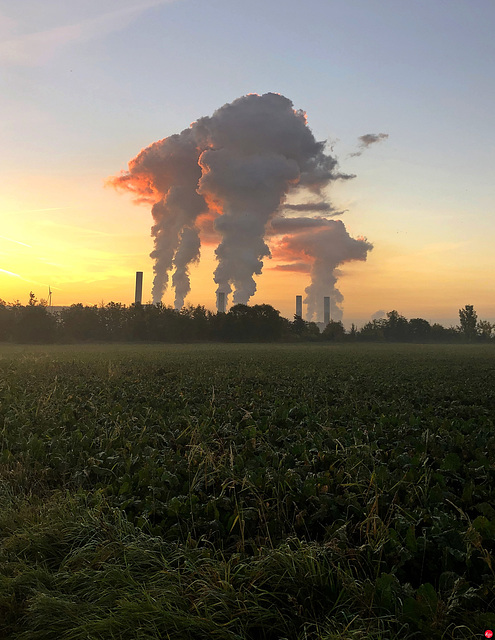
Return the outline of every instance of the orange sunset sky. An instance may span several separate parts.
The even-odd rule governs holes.
[[[42,5],[33,1],[0,9],[3,145],[0,202],[0,299],[27,303],[30,291],[45,299],[51,286],[54,305],[133,302],[135,271],[144,271],[144,302],[151,299],[153,272],[150,204],[134,204],[129,196],[104,185],[107,178],[120,173],[144,146],[181,131],[224,104],[249,93],[281,92],[307,113],[308,124],[317,140],[327,140],[327,152],[337,158],[341,172],[357,175],[354,179],[334,182],[325,191],[325,199],[344,214],[332,218],[342,220],[352,238],[365,237],[374,247],[366,260],[342,264],[337,285],[343,295],[344,324],[361,326],[377,312],[395,309],[407,317],[420,317],[447,325],[458,323],[458,308],[472,303],[480,318],[495,321],[494,184],[495,136],[492,107],[495,99],[493,22],[495,9],[492,3],[452,2],[446,19],[443,3],[364,0],[348,3],[309,1],[302,17],[295,1],[254,2],[144,1],[89,0],[82,8],[51,0]],[[310,282],[308,273],[278,271],[275,244],[272,259],[266,259],[250,304],[270,303],[289,319],[294,313],[294,299]],[[185,302],[215,310],[215,243],[202,242],[200,262],[191,267],[191,291]],[[383,131],[389,137],[362,150],[358,137]],[[173,305],[173,290],[167,290],[162,301]],[[306,201],[300,192],[295,202]]]

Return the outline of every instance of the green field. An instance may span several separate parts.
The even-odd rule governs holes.
[[[417,639],[482,638],[485,629],[495,627],[495,347],[482,345],[236,345],[168,345],[0,346],[0,638],[11,640],[175,639],[258,640]]]

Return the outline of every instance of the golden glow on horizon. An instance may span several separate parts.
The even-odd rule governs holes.
[[[90,304],[113,301],[128,304],[133,303],[135,270],[144,270],[143,302],[151,302],[152,262],[148,255],[153,246],[150,238],[116,237],[112,242],[112,250],[105,248],[106,236],[93,236],[97,244],[90,248],[80,244],[76,248],[72,239],[64,238],[65,228],[59,230],[51,245],[46,237],[40,239],[45,248],[45,256],[25,256],[29,251],[27,247],[19,247],[19,255],[8,265],[17,270],[0,269],[0,297],[10,302],[20,299],[23,304],[27,303],[30,289],[34,291],[38,298],[47,298],[49,287],[53,288],[53,305],[68,305],[78,302]],[[467,280],[457,281],[449,266],[456,258],[455,250],[450,249],[449,260],[445,260],[446,246],[441,248],[418,265],[417,255],[398,255],[392,250],[376,250],[371,253],[367,262],[346,264],[341,267],[342,274],[337,285],[344,296],[344,318],[360,318],[364,321],[380,308],[386,311],[396,309],[405,316],[430,318],[456,317],[458,308],[473,303],[480,317],[491,319],[495,314],[495,307],[482,302],[490,299],[490,289],[481,268],[473,267],[466,272]],[[249,304],[270,304],[292,319],[295,295],[303,294],[310,281],[309,274],[270,269],[272,261],[266,258],[263,275],[255,278],[258,289]],[[215,310],[215,284],[212,277],[216,264],[213,245],[202,245],[201,262],[190,267],[191,291],[185,303],[200,304]],[[173,305],[173,291],[169,287],[162,302],[167,305]],[[133,244],[136,252],[125,251]],[[27,286],[20,286],[20,278]],[[53,262],[46,258],[50,253]],[[430,278],[435,272],[435,282]]]
[[[152,221],[149,205],[137,206],[115,195],[113,190],[102,188],[101,175],[74,180],[42,176],[31,177],[31,190],[27,194],[22,177],[7,186],[0,197],[0,209],[4,236],[0,238],[0,298],[12,302],[18,299],[27,305],[31,289],[38,299],[48,297],[48,286],[53,290],[52,305],[91,304],[113,301],[131,304],[134,299],[134,279],[136,271],[144,271],[143,301],[150,302],[153,274],[150,253],[154,247],[150,231]],[[369,220],[349,213],[348,231],[355,237],[361,231],[375,244],[366,262],[349,262],[339,268],[342,273],[337,285],[344,296],[344,320],[356,318],[366,322],[376,310],[396,310],[407,317],[456,318],[459,309],[466,304],[474,304],[480,318],[495,321],[495,304],[488,275],[493,261],[490,242],[439,240],[446,234],[429,232],[430,241],[424,241],[422,234],[397,235],[378,224],[376,230]],[[257,291],[250,304],[270,303],[289,319],[294,315],[294,296],[303,294],[310,281],[309,274],[271,269],[286,261],[265,258],[262,276],[255,276]],[[217,265],[214,254],[219,238],[213,227],[212,213],[200,217],[202,237],[201,262],[190,267],[191,289],[185,303],[202,304],[211,310],[215,309],[215,288],[213,273]],[[164,304],[173,305],[173,290],[168,289],[164,297]]]

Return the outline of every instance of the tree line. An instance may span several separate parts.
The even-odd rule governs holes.
[[[385,318],[372,320],[359,329],[354,324],[348,332],[341,322],[332,321],[321,331],[316,323],[306,321],[296,315],[292,321],[281,316],[279,311],[267,304],[249,306],[242,304],[235,305],[226,313],[212,313],[203,306],[188,306],[179,311],[161,304],[135,305],[128,306],[113,302],[99,306],[85,306],[79,303],[54,312],[44,300],[38,301],[31,291],[28,305],[0,301],[0,341],[20,343],[125,342],[296,342],[300,341],[369,342],[495,342],[495,325],[485,320],[479,320],[472,304],[459,310],[459,326],[446,328],[437,323],[432,324],[421,318],[407,319],[394,310],[386,314]]]

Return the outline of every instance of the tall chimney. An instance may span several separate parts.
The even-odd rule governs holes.
[[[143,272],[136,272],[135,296],[135,304],[137,305],[141,305],[142,303],[142,290],[143,276]]]
[[[298,316],[302,318],[302,297],[301,295],[297,295],[296,298],[296,316]]]
[[[325,326],[329,324],[330,320],[330,297],[324,297],[324,322]]]
[[[217,312],[225,313],[225,293],[223,292],[218,292],[217,297]]]

